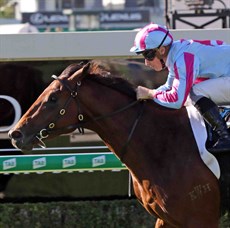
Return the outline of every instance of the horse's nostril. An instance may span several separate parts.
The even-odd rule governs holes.
[[[23,137],[22,133],[19,131],[13,131],[10,133],[10,137],[13,139],[19,139]]]

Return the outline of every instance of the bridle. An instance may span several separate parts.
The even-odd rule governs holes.
[[[77,81],[75,88],[76,89],[71,89],[67,83],[59,78],[55,75],[52,75],[51,77],[56,80],[57,80],[70,92],[70,96],[69,97],[65,103],[63,109],[62,107],[58,113],[58,114],[53,122],[49,123],[47,127],[42,129],[36,136],[36,138],[40,141],[42,145],[39,145],[45,147],[45,142],[44,144],[43,139],[45,139],[49,137],[50,133],[56,131],[54,132],[58,131],[54,129],[56,125],[55,122],[61,117],[65,115],[67,106],[68,106],[72,98],[77,102],[78,113],[77,117],[79,121],[78,125],[76,125],[75,129],[78,128],[79,132],[82,134],[84,134],[84,128],[81,126],[83,121],[84,121],[84,116],[81,111],[80,104],[78,97],[77,98],[79,88],[81,85],[81,81]],[[62,128],[63,129],[58,129],[59,131],[64,129]],[[69,128],[69,127],[70,126],[66,127]]]
[[[43,143],[43,139],[45,139],[49,137],[50,133],[53,133],[63,131],[63,129],[78,129],[79,133],[84,134],[84,125],[89,122],[98,121],[106,118],[111,117],[126,110],[139,103],[141,103],[141,107],[139,111],[136,119],[132,126],[127,140],[123,147],[122,151],[126,151],[126,147],[127,147],[130,141],[134,131],[143,113],[143,105],[145,102],[137,100],[136,100],[121,108],[113,112],[103,115],[97,116],[93,118],[89,121],[85,121],[84,115],[81,108],[81,104],[79,98],[78,99],[79,90],[82,84],[80,80],[76,83],[75,89],[71,89],[71,88],[66,82],[55,75],[52,75],[52,78],[59,81],[70,93],[69,97],[66,101],[63,108],[61,108],[54,121],[50,123],[49,123],[47,127],[40,130],[36,137],[39,141],[42,144],[38,144],[43,148],[46,147],[44,141]],[[70,125],[64,128],[59,129],[55,129],[56,124],[54,123],[58,121],[58,119],[65,115],[66,111],[66,109],[68,106],[72,98],[77,102],[78,114],[77,113],[78,123],[76,124]]]

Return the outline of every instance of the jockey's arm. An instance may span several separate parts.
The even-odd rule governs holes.
[[[183,106],[186,101],[192,85],[193,85],[193,71],[191,71],[189,75],[187,70],[186,72],[185,70],[180,68],[181,69],[178,69],[176,77],[171,76],[169,75],[170,78],[173,78],[172,87],[167,90],[160,90],[162,89],[152,90],[145,87],[138,87],[137,90],[137,99],[152,99],[157,103],[168,108],[179,109]]]

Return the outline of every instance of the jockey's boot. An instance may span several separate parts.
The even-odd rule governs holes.
[[[218,106],[211,100],[205,97],[203,97],[197,101],[195,105],[195,106],[201,114],[207,123],[211,126],[214,131],[218,134],[219,138],[212,148],[209,148],[209,151],[214,154],[219,154],[227,152],[230,152],[230,134],[228,131],[226,123],[222,118],[219,112]]]

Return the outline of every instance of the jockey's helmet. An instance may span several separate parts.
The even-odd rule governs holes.
[[[138,54],[146,50],[152,49],[159,48],[162,46],[166,46],[171,44],[173,42],[173,38],[172,35],[166,27],[156,24],[151,23],[142,28],[136,35],[134,43],[134,45],[130,50],[130,52],[134,52]]]

